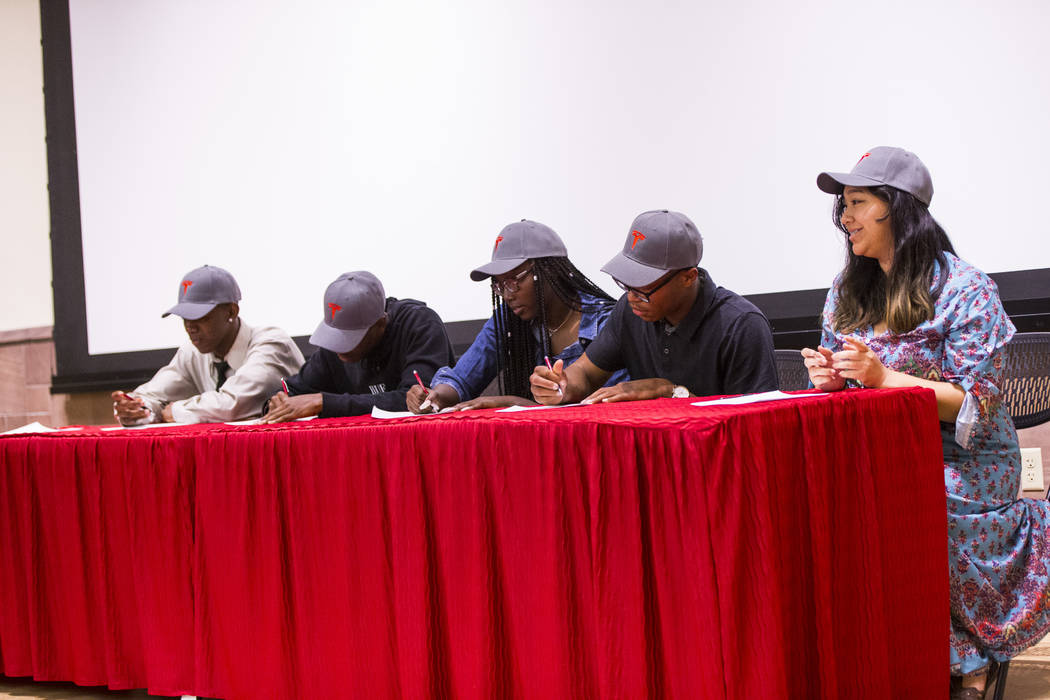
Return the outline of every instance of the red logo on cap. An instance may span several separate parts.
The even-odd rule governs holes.
[[[858,164],[866,158],[870,156],[870,152],[866,152],[866,153],[862,155],[860,159],[857,161],[857,165]]]
[[[193,281],[188,280],[184,280],[182,283],[182,292],[183,296],[185,295],[188,289],[193,283]]]
[[[632,230],[632,235],[634,236],[634,240],[632,241],[631,248],[633,250],[636,244],[640,241],[646,239],[646,236],[640,232],[636,230]]]
[[[498,248],[499,244],[501,243],[504,238],[501,234],[496,238],[493,253],[495,253]]]
[[[336,312],[342,309],[340,305],[333,303],[329,303],[328,305],[331,311],[331,318],[330,320],[334,322],[334,316]]]

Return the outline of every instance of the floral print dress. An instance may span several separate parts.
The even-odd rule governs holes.
[[[829,293],[823,313],[823,346],[835,351],[841,350],[846,335],[861,339],[887,367],[918,377],[958,384],[966,393],[956,424],[941,423],[947,498],[951,621],[950,646],[951,672],[956,675],[973,673],[992,660],[1005,661],[1042,639],[1050,630],[1050,501],[1018,498],[1021,464],[1016,432],[999,392],[1003,359],[1001,350],[1016,330],[1002,308],[995,283],[982,272],[947,252],[948,266],[946,282],[936,301],[934,318],[905,333],[875,335],[871,327],[844,334],[833,332],[832,320],[838,299],[838,278]]]

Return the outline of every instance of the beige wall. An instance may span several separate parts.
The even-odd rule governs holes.
[[[9,331],[0,331],[0,432],[34,422],[54,427],[66,425],[96,425],[113,423],[112,403],[106,391],[70,395],[50,393],[51,380],[55,367],[54,349],[49,326]]]
[[[34,420],[49,425],[105,423],[112,421],[110,402],[104,394],[50,395],[49,390],[54,367],[54,351],[51,336],[53,321],[46,154],[39,0],[0,0],[0,252],[6,264],[0,279],[0,389],[0,429],[6,430]]]
[[[0,279],[0,330],[35,328],[53,325],[50,257],[48,200],[40,23],[38,0],[0,0],[0,150],[0,251],[6,263]]]

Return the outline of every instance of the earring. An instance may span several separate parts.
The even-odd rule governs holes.
[[[228,323],[232,323],[233,322],[233,318],[231,317],[229,318],[228,319]]]

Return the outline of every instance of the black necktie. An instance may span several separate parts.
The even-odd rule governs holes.
[[[220,388],[227,379],[227,373],[231,366],[224,360],[213,363],[214,368],[216,372],[217,380],[216,389]]]

